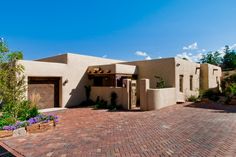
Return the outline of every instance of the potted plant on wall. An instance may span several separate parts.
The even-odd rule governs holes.
[[[166,84],[163,78],[159,76],[154,76],[157,80],[156,84],[156,88],[165,88],[166,86]]]

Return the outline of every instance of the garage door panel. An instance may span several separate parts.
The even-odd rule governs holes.
[[[46,78],[29,78],[28,91],[28,96],[29,100],[35,99],[34,98],[35,95],[40,98],[37,106],[40,109],[48,108],[59,107],[59,81],[58,79]]]

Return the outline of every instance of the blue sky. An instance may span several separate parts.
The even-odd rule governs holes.
[[[217,50],[227,44],[235,48],[236,38],[236,0],[133,0],[95,0],[91,1],[73,0],[40,0],[36,1],[28,0],[0,0],[1,9],[0,36],[4,38],[12,50],[23,50],[26,59],[33,59],[65,53],[69,52],[125,60],[137,60],[164,57],[169,57],[178,55],[183,56],[187,55],[192,58],[197,57],[201,53],[205,53],[210,50]]]

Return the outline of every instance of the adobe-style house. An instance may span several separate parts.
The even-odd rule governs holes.
[[[200,89],[216,88],[220,83],[221,69],[222,68],[208,64],[201,64],[195,63],[178,58],[169,58],[129,62],[89,56],[68,53],[52,57],[31,61],[23,60],[19,62],[25,66],[25,74],[28,84],[28,89],[26,94],[30,100],[33,94],[39,94],[41,99],[40,98],[39,108],[68,107],[76,106],[86,99],[84,85],[91,85],[91,99],[96,100],[98,96],[103,99],[109,101],[111,92],[116,92],[118,96],[118,103],[122,105],[125,109],[133,109],[140,106],[141,110],[153,110],[172,105],[178,102],[185,102],[188,97],[192,95],[198,95]],[[164,80],[166,88],[157,89],[156,86],[157,80],[154,76],[159,76]]]

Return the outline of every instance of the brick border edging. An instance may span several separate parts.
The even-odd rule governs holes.
[[[2,141],[0,141],[0,146],[1,146],[14,155],[14,156],[19,157],[23,157],[25,156],[21,154],[21,153],[10,147]]]

